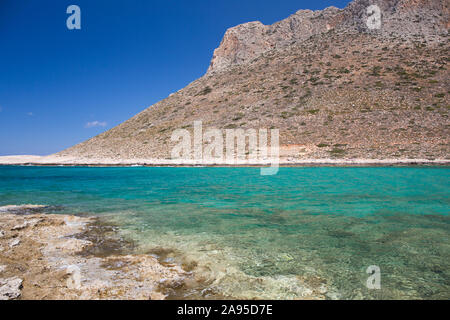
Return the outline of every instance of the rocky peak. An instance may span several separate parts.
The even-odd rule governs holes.
[[[426,40],[438,40],[440,31],[447,33],[450,26],[449,19],[449,2],[445,0],[354,0],[344,9],[332,7],[317,11],[305,10],[300,10],[289,17],[272,25],[265,25],[257,21],[242,24],[227,30],[221,44],[215,51],[207,73],[211,73],[249,62],[266,52],[275,49],[283,49],[297,42],[304,41],[312,36],[321,34],[334,29],[339,32],[370,32],[385,36],[399,36],[407,40],[421,36]],[[380,8],[382,20],[382,27],[378,30],[369,30],[366,24],[368,17],[367,8],[375,3]]]
[[[271,25],[265,25],[258,21],[246,23],[234,27],[227,30],[223,39],[220,45],[215,51],[209,68],[208,73],[220,70],[226,69],[231,66],[247,63],[261,54],[269,50],[288,46],[293,42],[306,39],[315,34],[328,31],[333,28],[336,24],[333,19],[341,10],[335,7],[331,7],[321,11],[300,10],[286,19]]]

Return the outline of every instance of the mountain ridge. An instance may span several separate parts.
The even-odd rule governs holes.
[[[447,11],[447,27],[448,25],[448,9],[445,5],[445,1],[413,0],[382,0],[375,2],[367,0],[355,0],[342,10],[333,6],[320,10],[299,10],[287,18],[271,25],[265,25],[258,21],[241,24],[227,30],[219,47],[215,51],[208,72],[225,69],[230,66],[248,62],[262,53],[275,48],[282,48],[299,41],[303,41],[312,36],[338,28],[343,28],[349,31],[372,32],[383,34],[396,34],[408,38],[412,33],[408,31],[415,28],[405,23],[405,15],[411,14],[408,11],[417,8],[421,2],[420,10],[426,9],[436,11],[442,4],[442,11]],[[368,30],[366,23],[369,18],[366,9],[373,4],[377,5],[380,9],[383,27],[378,30]],[[428,23],[422,24],[421,34],[428,35],[432,34],[429,29],[442,24],[433,22],[432,27]],[[402,24],[394,23],[397,17],[401,20]]]

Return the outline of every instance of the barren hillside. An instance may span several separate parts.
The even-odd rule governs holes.
[[[87,141],[59,153],[60,156],[130,159],[137,158],[169,158],[173,144],[170,139],[173,130],[182,128],[191,129],[194,121],[203,121],[203,128],[278,128],[280,132],[282,155],[298,159],[331,158],[366,158],[375,159],[398,158],[450,158],[449,104],[450,82],[448,66],[450,49],[448,31],[450,26],[448,0],[378,0],[381,11],[381,29],[367,29],[367,8],[372,2],[364,0],[355,0],[344,9],[330,8],[320,11],[303,10],[269,27],[254,21],[227,30],[222,42],[216,51],[206,74],[183,89],[150,107],[122,124]]]

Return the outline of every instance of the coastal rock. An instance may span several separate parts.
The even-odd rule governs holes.
[[[92,245],[92,242],[85,240],[76,239],[72,238],[69,238],[64,241],[59,242],[55,247],[55,249],[65,251],[63,252],[68,252],[73,253],[80,252],[90,245]]]
[[[14,246],[14,250],[10,250],[0,255],[0,265],[9,265],[26,266],[26,268],[10,268],[13,276],[20,277],[20,280],[9,279],[4,281],[4,298],[13,299],[20,296],[24,299],[86,299],[90,300],[101,299],[164,299],[169,291],[182,286],[189,275],[176,265],[164,266],[153,256],[142,254],[125,254],[119,250],[111,250],[111,244],[115,241],[123,246],[125,240],[114,238],[120,236],[111,234],[112,226],[106,226],[91,218],[64,215],[40,214],[19,215],[7,213],[0,214],[0,225],[8,230],[15,228],[16,238],[0,238],[0,245]],[[23,283],[31,284],[23,287],[20,294],[17,289]],[[102,245],[106,247],[101,251]],[[96,246],[96,250],[90,249]]]
[[[0,279],[0,300],[10,300],[19,298],[21,295],[22,284],[23,280],[19,278],[15,277],[14,278],[2,279]]]
[[[11,230],[14,231],[22,230],[23,229],[31,226],[32,227],[39,223],[42,220],[40,219],[30,219],[32,220],[28,220],[23,223],[19,225],[14,226]]]
[[[21,230],[27,227],[27,223],[24,223],[24,224],[14,226],[12,229],[11,227],[11,231],[16,231]]]
[[[9,246],[11,248],[12,248],[20,244],[21,240],[20,242],[20,239],[14,239],[10,241]]]
[[[13,205],[9,205],[5,206],[0,206],[0,212],[7,212],[14,209],[18,207],[19,206]]]

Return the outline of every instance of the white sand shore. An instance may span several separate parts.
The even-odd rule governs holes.
[[[266,166],[271,165],[276,166],[277,162],[270,159],[260,160],[255,161],[241,160],[233,162],[227,162],[212,160],[199,162],[194,160],[150,159],[123,159],[101,158],[87,158],[65,157],[52,155],[46,156],[22,155],[14,156],[0,156],[0,165],[38,165],[72,166],[76,165],[83,166]],[[307,159],[281,158],[277,164],[281,166],[319,166],[323,165],[336,166],[366,166],[377,165],[381,166],[386,165],[450,165],[450,159],[351,159],[331,159],[327,158],[321,159]]]

